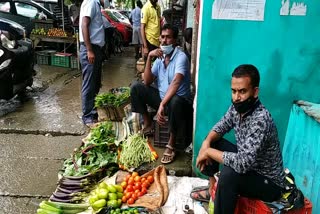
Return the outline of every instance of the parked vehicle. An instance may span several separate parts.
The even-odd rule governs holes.
[[[24,27],[26,32],[26,35],[28,38],[31,32],[34,27],[34,22],[33,24],[32,19],[35,19],[40,13],[44,14],[47,18],[47,19],[51,19],[56,20],[55,15],[51,12],[39,4],[31,0],[1,0],[0,3],[0,17],[7,18],[5,19],[11,20],[18,23]]]
[[[24,36],[25,32],[24,28],[20,25],[10,20],[5,19],[0,16],[0,32],[1,30],[0,39],[0,99],[5,99],[7,100],[11,98],[16,94],[20,95],[24,94],[25,90],[27,86],[31,86],[33,82],[33,76],[35,72],[33,69],[33,50],[31,41]]]
[[[129,22],[129,18],[124,15],[121,14],[118,10],[112,9],[107,9],[107,11],[110,11],[116,18],[117,16],[117,19],[121,22],[126,23],[131,25],[130,20]]]
[[[38,3],[42,6],[46,8],[48,10],[53,13],[54,11],[54,7],[57,6],[58,2],[58,0],[33,0]]]
[[[117,28],[117,29],[121,34],[124,45],[129,45],[132,39],[132,26],[129,24],[124,23],[119,21],[119,19],[115,16],[114,16],[112,12],[108,10],[102,10],[102,14],[104,15],[111,24],[112,25]]]
[[[118,10],[118,12],[125,16],[125,17],[129,19],[130,17],[131,11],[127,10]]]

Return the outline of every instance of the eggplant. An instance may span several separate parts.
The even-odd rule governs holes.
[[[63,176],[62,179],[63,179],[66,178],[64,179],[77,180],[81,180],[87,178],[91,176],[90,172],[89,174],[88,174],[81,176]]]
[[[68,203],[73,203],[77,202],[81,200],[80,198],[74,198],[76,197],[71,198],[67,198],[63,199],[64,198],[58,198],[53,195],[48,199],[51,201],[57,202]]]
[[[85,191],[85,190],[81,188],[72,190],[69,190],[59,186],[57,188],[58,193],[59,192],[60,192],[68,194],[76,193]]]

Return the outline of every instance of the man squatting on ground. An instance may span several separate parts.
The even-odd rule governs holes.
[[[82,69],[82,78],[83,76],[82,85],[81,95],[82,101],[82,112],[83,114],[82,119],[84,124],[89,125],[96,123],[98,119],[98,115],[96,110],[94,107],[94,101],[95,97],[99,92],[101,85],[101,73],[103,57],[102,47],[104,46],[105,42],[104,26],[103,23],[101,9],[101,5],[103,5],[104,0],[84,0],[81,5],[80,14],[80,25],[79,29],[80,35],[80,61]]]
[[[217,191],[215,195],[214,210],[214,214],[230,214],[234,213],[237,201],[239,195],[246,197],[258,199],[269,202],[274,201],[280,198],[284,185],[284,176],[283,163],[276,126],[268,110],[263,106],[258,98],[260,76],[257,68],[252,65],[241,65],[236,68],[232,74],[231,86],[232,96],[232,104],[226,113],[222,118],[212,129],[202,144],[196,162],[197,166],[203,174],[209,176],[210,187],[213,187],[215,180],[213,176],[219,170],[218,166],[221,162],[223,165],[217,187]],[[236,145],[222,138],[231,129],[235,130]],[[191,197],[196,199],[200,197],[205,197],[202,190],[191,193]]]
[[[131,93],[132,111],[143,115],[144,125],[144,134],[146,134],[152,130],[152,120],[147,111],[147,105],[148,105],[157,110],[157,123],[160,125],[164,125],[166,121],[166,114],[168,117],[170,136],[169,141],[164,152],[161,162],[165,164],[173,161],[175,156],[176,138],[178,128],[189,119],[192,118],[192,102],[190,88],[190,75],[189,62],[187,56],[183,51],[176,47],[176,41],[178,34],[178,29],[166,23],[161,30],[160,40],[161,44],[160,48],[151,51],[148,55],[143,77],[144,83],[136,82],[131,86]],[[154,57],[156,59],[151,68],[151,62]],[[151,85],[154,81],[155,85]]]

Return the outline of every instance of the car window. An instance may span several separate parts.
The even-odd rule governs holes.
[[[119,19],[124,19],[122,15],[114,11],[113,10],[113,14]]]
[[[106,12],[110,18],[112,20],[116,22],[120,22],[119,21],[117,17],[113,15],[113,13],[107,10]]]
[[[10,12],[10,6],[9,2],[0,2],[0,11],[5,12]]]
[[[38,9],[35,7],[31,5],[24,3],[18,2],[20,3],[16,2],[15,4],[18,16],[19,15],[20,15],[31,18],[35,18],[38,13]]]

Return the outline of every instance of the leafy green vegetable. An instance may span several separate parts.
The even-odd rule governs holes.
[[[95,107],[111,106],[118,107],[127,102],[129,102],[128,101],[130,97],[130,88],[128,87],[123,87],[115,89],[114,89],[107,93],[98,94],[95,99]]]
[[[93,174],[102,168],[110,164],[117,164],[117,147],[115,143],[115,134],[112,128],[112,123],[107,121],[102,123],[98,126],[92,129],[90,133],[88,142],[83,145],[78,149],[76,149],[70,158],[64,161],[63,172],[64,170],[63,176],[79,176],[84,175],[89,173]]]

